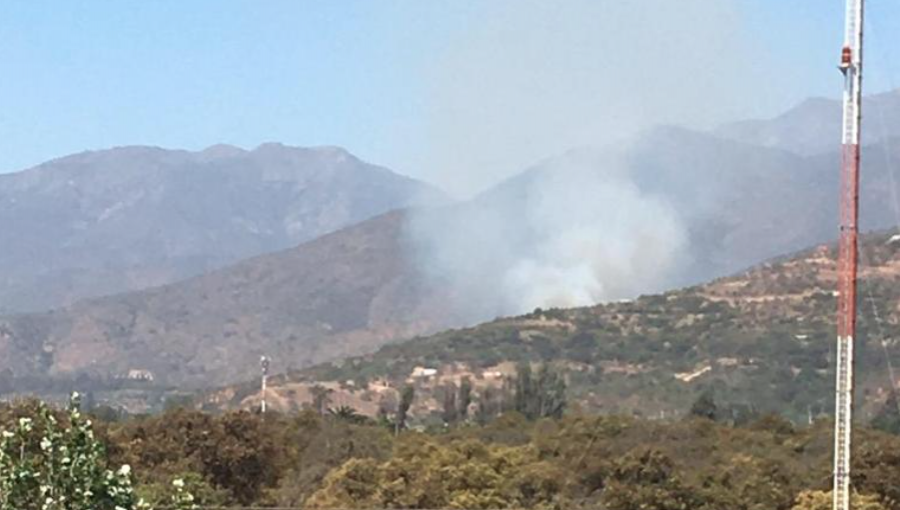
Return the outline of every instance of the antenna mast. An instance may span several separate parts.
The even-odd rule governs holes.
[[[842,50],[840,69],[844,76],[841,184],[840,195],[840,232],[838,262],[838,297],[835,429],[833,510],[850,510],[850,473],[853,395],[853,352],[856,327],[856,296],[857,292],[859,183],[860,163],[860,136],[864,0],[847,0],[845,43]]]
[[[267,407],[267,382],[269,367],[269,359],[265,356],[261,356],[260,362],[261,372],[260,404],[260,410],[262,414],[266,413]]]

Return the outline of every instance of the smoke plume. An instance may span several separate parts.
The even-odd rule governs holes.
[[[421,211],[411,217],[410,231],[425,274],[452,290],[454,309],[461,311],[467,320],[477,320],[529,311],[537,307],[572,307],[625,298],[665,287],[684,259],[687,235],[683,224],[665,198],[643,192],[634,181],[625,160],[595,151],[575,151],[549,161],[467,202],[448,209]]]
[[[742,32],[742,4],[734,0],[643,0],[637,1],[573,0],[561,3],[535,0],[491,1],[466,32],[468,39],[436,56],[430,96],[423,102],[431,117],[420,167],[433,169],[431,179],[450,191],[462,195],[502,182],[449,211],[417,212],[411,220],[411,236],[423,270],[450,289],[469,320],[528,311],[535,307],[574,306],[625,298],[662,289],[685,280],[678,275],[689,265],[687,223],[664,197],[640,186],[624,155],[626,142],[654,125],[673,124],[702,127],[755,112],[767,74],[759,69],[774,65]],[[521,169],[552,154],[565,154],[514,177]],[[573,147],[616,147],[620,150],[585,150],[566,153]]]

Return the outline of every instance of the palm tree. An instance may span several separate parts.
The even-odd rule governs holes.
[[[337,407],[328,409],[329,415],[338,420],[354,424],[361,424],[367,421],[367,418],[363,415],[357,412],[352,406],[342,405]]]

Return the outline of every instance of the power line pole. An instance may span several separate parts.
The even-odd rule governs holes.
[[[261,370],[261,389],[260,394],[261,408],[261,413],[265,413],[267,409],[266,392],[267,394],[267,379],[269,367],[269,359],[265,356],[261,356],[260,362]]]
[[[850,510],[850,481],[854,369],[853,354],[857,314],[858,232],[862,67],[864,0],[847,0],[845,43],[842,49],[840,68],[844,76],[841,185],[840,208],[840,232],[838,262],[838,293],[835,431],[833,505],[834,510]]]

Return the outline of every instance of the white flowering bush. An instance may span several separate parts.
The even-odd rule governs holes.
[[[11,427],[0,431],[0,510],[143,510],[147,508],[134,493],[130,466],[126,465],[114,470],[107,467],[105,452],[101,443],[94,435],[91,422],[79,412],[79,398],[74,394],[62,424],[55,413],[44,404],[39,404],[34,417],[22,417]],[[182,510],[195,508],[190,495],[182,489],[176,491],[172,503],[172,507]]]
[[[172,483],[175,491],[172,497],[172,505],[179,510],[194,510],[200,507],[196,505],[194,496],[186,490],[184,479],[177,478]]]

